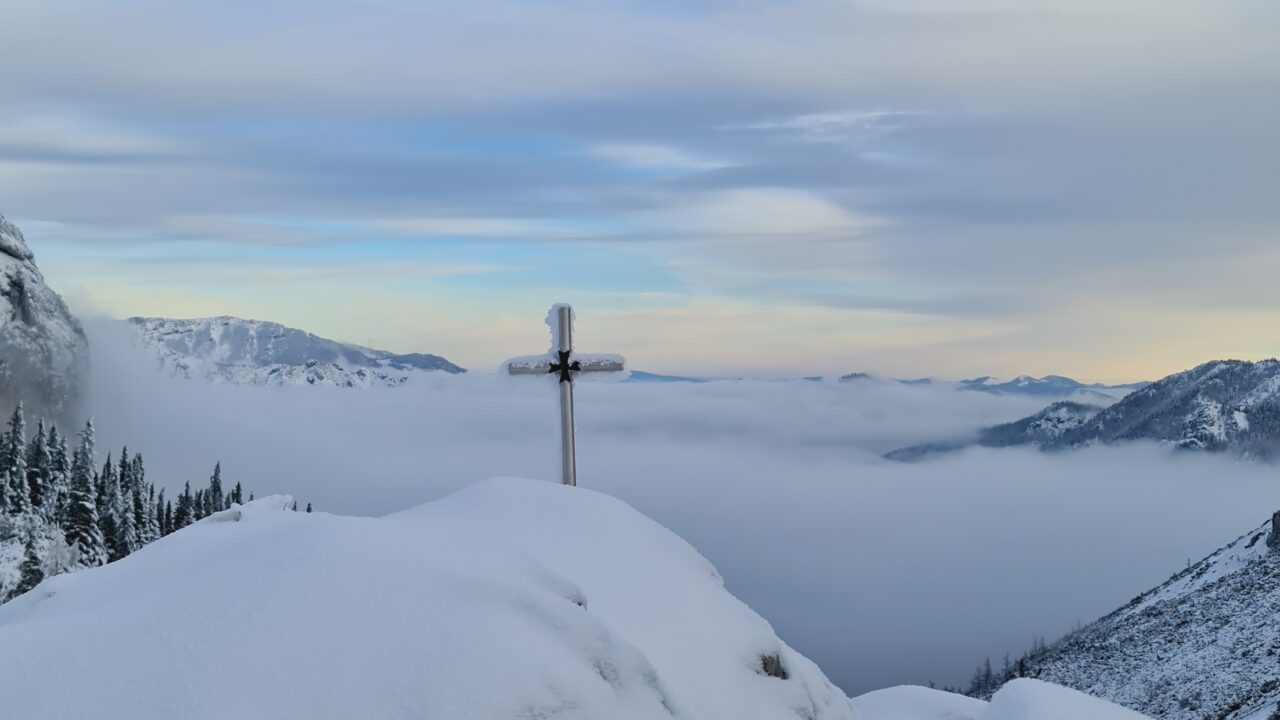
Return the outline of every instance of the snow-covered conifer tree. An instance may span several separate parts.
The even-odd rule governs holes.
[[[94,444],[94,427],[91,419],[80,433],[80,441],[74,453],[69,474],[70,478],[63,530],[67,542],[75,554],[74,562],[83,567],[92,567],[105,564],[107,560],[107,552],[98,521],[96,492],[92,475]]]
[[[173,520],[171,532],[182,529],[193,522],[195,510],[193,497],[191,491],[189,482],[185,483],[183,492],[179,495],[175,510],[173,514]]]
[[[29,532],[27,538],[24,550],[24,559],[20,566],[20,577],[19,581],[10,594],[10,599],[26,592],[34,588],[43,580],[45,575],[43,559],[37,549],[34,532]]]
[[[48,473],[45,482],[45,515],[53,522],[61,527],[64,522],[69,493],[70,467],[66,438],[58,433],[56,426],[50,426],[47,442],[49,456]]]
[[[31,506],[30,493],[27,483],[25,423],[22,404],[20,401],[10,416],[2,448],[4,474],[7,484],[9,512],[21,514],[27,511]]]
[[[28,489],[31,505],[47,517],[48,512],[45,508],[46,487],[49,475],[49,450],[47,444],[47,434],[44,420],[39,420],[35,434],[28,443],[26,450],[27,480]]]
[[[215,466],[213,473],[210,479],[208,490],[205,494],[204,515],[207,516],[215,512],[225,509],[226,505],[222,487],[220,461]]]

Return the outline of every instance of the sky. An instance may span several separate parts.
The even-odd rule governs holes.
[[[0,20],[0,211],[22,227],[50,283],[84,315],[243,316],[277,321],[335,338],[393,350],[435,352],[472,369],[543,348],[543,309],[557,300],[576,304],[582,349],[622,352],[640,369],[679,373],[785,375],[859,371],[948,377],[1060,373],[1104,382],[1150,379],[1218,357],[1257,359],[1279,353],[1274,279],[1280,272],[1280,211],[1272,192],[1280,178],[1280,48],[1273,38],[1280,7],[1266,1],[738,0],[424,3],[407,0],[263,0],[252,3],[173,3],[162,0],[6,0]]]

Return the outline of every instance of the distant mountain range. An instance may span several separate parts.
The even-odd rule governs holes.
[[[1029,445],[1050,451],[1139,440],[1155,441],[1183,449],[1217,452],[1231,451],[1246,457],[1272,458],[1280,446],[1280,362],[1274,359],[1256,362],[1229,360],[1209,362],[1142,387],[1107,407],[1060,401],[1025,419],[983,430],[975,441],[964,443],[935,443],[899,449],[885,455],[890,459],[911,461],[974,444],[991,447]]]
[[[440,356],[420,353],[399,354],[331,340],[276,323],[222,316],[202,319],[130,318],[127,322],[136,330],[142,345],[156,354],[165,371],[184,377],[197,377],[235,384],[276,385],[321,385],[345,387],[396,386],[406,383],[416,374],[428,371],[462,373],[466,370]]]
[[[1068,377],[1057,375],[1049,375],[1039,378],[1024,374],[1006,382],[990,376],[986,376],[954,382],[927,378],[904,379],[884,378],[864,372],[855,372],[839,377],[840,382],[871,381],[891,382],[907,385],[929,385],[952,386],[960,390],[975,391],[999,395],[1017,395],[1034,397],[1092,399],[1102,402],[1110,402],[1148,384],[1144,382],[1115,385],[1108,385],[1099,383],[1085,384]]]
[[[1171,577],[1167,582],[1142,594],[1109,615],[1023,657],[991,686],[1021,674],[1074,688],[1165,720],[1269,720],[1280,716],[1280,554],[1280,539],[1273,519]]]

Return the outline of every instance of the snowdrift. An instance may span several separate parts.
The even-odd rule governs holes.
[[[1007,683],[992,699],[990,703],[951,693],[920,687],[903,686],[867,693],[850,701],[859,720],[1145,720],[1146,716],[1070,689],[1031,679],[1019,679]]]
[[[406,512],[378,519],[286,512],[286,498],[267,498],[212,516],[106,567],[55,577],[0,609],[0,718],[724,718],[804,718],[834,720],[853,717],[847,700],[814,665],[780,641],[765,621],[725,591],[716,570],[687,543],[617,500],[586,490],[525,480],[491,480]]]

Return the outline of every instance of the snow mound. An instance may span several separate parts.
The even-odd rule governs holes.
[[[918,686],[898,686],[864,694],[851,701],[858,720],[984,720],[989,703],[962,695]]]
[[[812,663],[785,645],[762,619],[725,590],[716,570],[684,541],[616,499],[586,490],[526,480],[502,479],[481,482],[447,498],[380,519],[287,512],[285,497],[265,498],[207,518],[108,566],[52,578],[0,608],[0,674],[4,688],[3,716],[59,718],[560,718],[847,719],[853,717],[849,702]]]
[[[1008,683],[994,695],[990,703],[960,695],[922,687],[902,686],[871,692],[850,700],[858,720],[1150,720],[1146,716],[1074,690],[1032,679],[1018,679]]]
[[[1063,687],[1031,679],[1019,679],[1008,682],[992,698],[989,710],[982,720],[1146,720],[1147,716],[1091,696]]]

